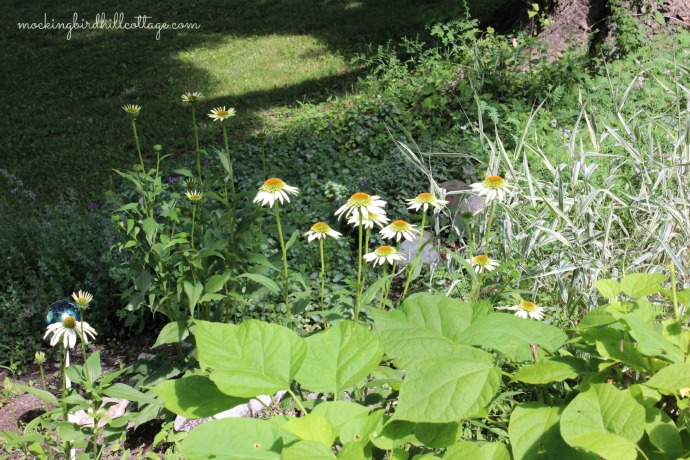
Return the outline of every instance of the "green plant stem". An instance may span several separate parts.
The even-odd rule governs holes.
[[[362,241],[363,237],[362,232],[362,224],[363,218],[361,210],[358,208],[359,217],[358,238],[358,265],[357,286],[357,290],[355,310],[354,321],[358,321],[358,318],[361,306],[360,302],[361,300],[362,271]]]
[[[379,304],[379,308],[383,310],[386,290],[386,286],[384,285],[381,290],[381,294]],[[383,272],[383,277],[385,278],[387,274],[387,265],[388,264],[384,263]]]
[[[363,263],[362,270],[362,278],[361,283],[359,286],[359,293],[360,303],[366,281],[367,279],[368,266],[367,264]],[[367,228],[365,232],[364,241],[364,245],[363,254],[369,253],[370,228]],[[361,311],[361,304],[360,309]]]
[[[491,229],[495,206],[495,201],[496,200],[492,201],[488,221],[487,219],[485,244],[484,255],[488,257],[489,249],[489,244]]]
[[[138,136],[136,125],[136,118],[132,116],[132,126],[135,143],[138,154],[140,160],[140,164],[142,168],[142,172],[145,172],[145,170],[142,153],[141,152]]]
[[[85,339],[83,327],[84,322],[83,319],[83,309],[79,308],[80,320],[80,331],[81,345],[83,356],[83,360],[85,366],[87,357],[86,356],[85,343]]]
[[[39,367],[41,378],[41,382],[42,390],[47,391],[46,388],[44,369],[43,363],[39,363]],[[45,403],[45,409],[47,413],[49,410],[48,403]]]
[[[404,299],[408,290],[411,280],[412,274],[420,256],[423,243],[424,231],[425,224],[427,211],[425,210],[422,214],[422,218],[418,241],[418,245],[416,253],[412,261],[408,267],[408,274],[403,292],[400,301]]]
[[[197,204],[193,203],[192,221],[191,234],[191,243],[192,249],[195,249],[194,239],[195,231],[195,219]]]
[[[196,120],[196,104],[192,102],[192,119],[193,131],[195,139],[195,145],[196,161],[199,184],[203,187],[203,180],[201,172],[201,163],[200,158],[201,154],[199,146],[198,128]]]
[[[68,422],[68,413],[66,399],[67,388],[66,381],[66,362],[68,354],[68,350],[62,347],[61,368],[61,392],[62,398],[61,398],[63,417],[64,422]],[[65,459],[71,459],[71,451],[72,449],[70,441],[66,441],[65,446]]]
[[[324,329],[328,329],[328,321],[323,313],[325,308],[324,302],[325,292],[325,269],[324,246],[324,238],[319,238],[320,251],[321,267],[321,272],[320,276],[321,280],[321,289],[320,304],[323,316],[324,324]]]
[[[301,403],[301,401],[299,400],[291,389],[289,389],[287,390],[292,397],[295,402],[302,412],[306,415],[308,415],[308,413]]]
[[[224,144],[229,167],[230,180],[232,195],[233,204],[234,206],[236,193],[235,189],[233,167],[229,147],[229,143],[228,139],[227,130],[225,124],[221,123],[222,128],[223,132]]]
[[[283,258],[283,264],[285,283],[285,302],[288,318],[291,318],[291,311],[289,303],[289,288],[288,284],[289,278],[287,261],[286,248],[281,225],[279,209],[279,205],[277,201],[275,203],[275,212],[278,230]]]

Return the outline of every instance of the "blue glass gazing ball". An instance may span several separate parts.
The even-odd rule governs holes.
[[[69,316],[71,316],[76,319],[80,317],[76,305],[71,302],[63,300],[55,302],[49,306],[46,315],[46,325],[50,325],[56,323],[61,322]]]

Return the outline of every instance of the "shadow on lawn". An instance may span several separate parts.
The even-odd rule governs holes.
[[[214,46],[227,36],[254,37],[272,35],[310,35],[326,46],[328,51],[347,60],[354,54],[398,36],[417,34],[428,22],[462,16],[462,3],[455,0],[379,0],[375,1],[307,0],[254,0],[178,2],[123,2],[115,9],[104,2],[78,1],[69,6],[56,6],[48,1],[27,2],[14,0],[2,24],[0,57],[8,70],[0,86],[7,107],[0,121],[0,166],[17,175],[46,202],[68,188],[75,188],[84,199],[92,199],[113,186],[113,168],[126,168],[135,162],[128,117],[120,109],[124,103],[137,103],[143,107],[139,121],[144,145],[163,144],[167,152],[187,152],[191,147],[188,110],[180,106],[179,97],[183,92],[215,87],[218,83],[208,72],[179,59],[181,53]],[[234,106],[239,114],[233,125],[246,128],[257,124],[260,112],[299,100],[318,102],[330,95],[343,94],[356,79],[357,72],[352,70],[276,88],[214,99],[199,107],[201,119],[211,107],[219,105]],[[183,22],[200,24],[200,30],[163,31],[158,41],[153,30],[74,30],[69,41],[64,30],[19,30],[17,23],[42,21],[71,22],[74,13],[91,22],[99,12],[109,18],[118,12],[124,13],[126,22],[135,21],[135,16],[146,14],[154,22]],[[220,137],[208,141],[219,145]],[[226,65],[233,65],[230,56]]]

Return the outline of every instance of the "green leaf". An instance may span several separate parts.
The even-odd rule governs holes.
[[[461,425],[457,422],[453,422],[449,423],[420,423],[416,424],[414,432],[417,439],[427,447],[436,448],[445,448],[455,443],[461,433]]]
[[[282,440],[278,433],[279,428],[264,420],[248,418],[229,418],[208,422],[198,426],[190,432],[184,440],[179,444],[182,455],[187,459],[202,460],[206,459],[221,460],[247,460],[251,459],[270,460],[279,460],[282,447]]]
[[[357,419],[366,419],[371,409],[371,408],[352,402],[344,401],[328,401],[315,406],[309,415],[319,415],[325,417],[330,421],[336,436],[340,436],[341,429],[346,425]]]
[[[84,440],[88,436],[82,432],[79,426],[75,423],[65,422],[58,422],[57,433],[60,439],[63,441],[79,442]]]
[[[511,460],[510,455],[506,446],[502,444],[497,442],[482,444],[481,450],[482,460]]]
[[[662,274],[648,274],[642,273],[640,274],[631,274],[624,277],[621,281],[620,286],[622,291],[631,298],[641,298],[658,292],[662,289],[660,283],[666,279],[666,276]]]
[[[401,388],[398,405],[394,418],[398,420],[406,420],[414,422],[445,423],[456,421],[475,415],[490,402],[500,386],[501,372],[494,365],[493,355],[476,349],[472,353],[462,357],[438,357],[421,362],[410,368]]]
[[[463,459],[482,459],[482,451],[478,444],[470,441],[461,441],[449,447],[446,451],[443,458],[448,460]]]
[[[472,304],[441,295],[417,294],[406,299],[400,309],[386,312],[379,310],[372,310],[371,314],[375,320],[376,331],[381,338],[387,354],[392,357],[397,365],[404,368],[408,367],[412,362],[452,353],[457,349],[463,333],[471,324],[475,311]]]
[[[210,293],[214,293],[222,289],[225,284],[229,278],[231,274],[228,270],[225,273],[211,276],[207,279],[204,288],[204,292]]]
[[[101,376],[102,368],[101,370],[100,352],[96,351],[89,356],[86,360],[85,366],[84,368],[86,376],[89,382],[93,383]]]
[[[173,380],[164,381],[151,389],[160,398],[167,409],[176,414],[189,418],[205,418],[247,402],[249,399],[229,396],[219,390],[208,376],[192,375]]]
[[[190,316],[194,317],[194,311],[203,290],[203,286],[200,281],[196,281],[193,283],[188,281],[184,281],[183,286],[189,302]]]
[[[567,336],[562,330],[535,320],[519,318],[511,314],[503,313],[495,313],[478,319],[462,334],[461,343],[497,350],[514,362],[526,362],[532,360],[531,345],[538,345],[553,353],[565,343]]]
[[[150,403],[156,400],[152,395],[143,393],[123,383],[116,383],[103,390],[103,394],[112,398],[124,399],[135,402],[142,403]]]
[[[276,282],[265,276],[260,274],[252,273],[245,273],[238,276],[237,278],[245,277],[257,283],[262,285],[268,289],[268,290],[274,294],[278,294],[280,292],[280,288]]]
[[[617,298],[620,293],[621,289],[620,284],[616,280],[610,279],[600,279],[595,282],[595,286],[603,296],[609,299],[613,299]]]
[[[555,357],[542,360],[534,364],[522,366],[514,375],[515,380],[530,384],[546,384],[552,382],[559,382],[567,379],[571,379],[575,378],[585,370],[585,364],[583,360],[572,357]]]
[[[20,384],[16,384],[17,387],[47,403],[57,406],[58,404],[58,400],[54,395],[47,391],[33,387],[27,386]]]
[[[213,323],[204,321],[195,321],[195,336],[197,344],[200,367],[204,369],[211,369],[210,377],[220,391],[230,395],[242,397],[254,397],[258,395],[273,394],[280,390],[288,389],[306,354],[306,343],[292,331],[284,327],[255,320],[249,320],[239,325]]]
[[[399,420],[389,420],[383,427],[383,428],[376,436],[372,436],[371,442],[380,449],[387,450],[392,450],[406,443],[410,443],[415,441],[414,432],[416,424],[412,422]]]
[[[669,361],[678,363],[684,361],[684,354],[676,345],[665,338],[653,328],[651,322],[638,312],[634,311],[630,313],[618,314],[619,319],[626,323],[630,329],[630,334],[637,342],[637,350],[646,356],[663,358]]]
[[[384,410],[380,409],[373,412],[365,418],[356,418],[347,423],[342,426],[340,436],[339,436],[341,443],[346,444],[352,442],[361,442],[366,443],[372,437],[383,430],[384,416]]]
[[[669,365],[661,369],[646,382],[645,385],[659,390],[665,393],[677,393],[681,389],[690,387],[690,362],[678,363]]]
[[[318,442],[330,447],[335,440],[336,435],[331,423],[327,418],[320,415],[311,413],[303,417],[293,419],[284,424],[283,428],[297,437],[301,440],[306,441],[313,441]]]
[[[383,355],[383,347],[379,339],[366,328],[351,321],[341,321],[324,332],[320,332],[307,338],[307,355],[302,366],[297,374],[296,379],[303,387],[312,391],[335,393],[351,387],[367,376],[379,363]]]
[[[189,334],[188,326],[186,322],[182,321],[174,321],[164,326],[158,336],[156,342],[152,345],[152,349],[165,344],[179,343],[186,338]]]
[[[145,233],[147,241],[151,244],[153,241],[153,237],[158,227],[158,225],[154,219],[150,217],[147,218],[142,221],[142,227]]]
[[[651,443],[657,450],[654,454],[660,455],[667,459],[677,459],[683,457],[683,447],[678,428],[668,414],[662,410],[654,407],[647,407],[646,413],[645,431]]]
[[[559,460],[596,459],[596,456],[585,453],[581,451],[577,451],[564,442],[560,432],[560,416],[563,410],[562,406],[550,406],[537,402],[519,404],[511,413],[508,431],[513,454],[515,460],[539,460],[548,457],[549,453],[558,452]]]
[[[332,452],[330,447],[322,443],[314,441],[300,441],[283,450],[281,454],[281,460],[329,460],[337,458]]]
[[[619,390],[611,384],[594,384],[574,398],[562,412],[560,427],[562,437],[569,445],[585,449],[607,459],[633,460],[637,458],[636,445],[644,433],[645,415],[645,409],[626,391]]]

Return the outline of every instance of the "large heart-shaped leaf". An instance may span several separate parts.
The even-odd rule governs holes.
[[[645,419],[645,409],[626,391],[619,390],[611,384],[596,384],[590,386],[587,390],[574,398],[563,411],[561,415],[560,431],[563,438],[570,446],[583,448],[608,460],[635,460],[637,456],[636,444],[644,433]]]
[[[379,363],[383,355],[383,347],[379,339],[366,328],[351,321],[343,321],[322,332],[318,333],[306,339],[307,349],[306,357],[295,379],[304,387],[312,391],[335,393],[351,387],[369,374]]]
[[[462,335],[461,342],[470,345],[493,349],[500,352],[513,362],[526,362],[533,359],[531,345],[539,346],[553,353],[565,343],[567,336],[563,331],[553,326],[530,319],[523,319],[507,313],[496,313],[476,319]]]
[[[284,327],[255,320],[248,320],[240,325],[222,324],[203,321],[196,321],[195,335],[198,349],[199,362],[202,369],[210,369],[210,377],[220,391],[230,395],[250,398],[258,395],[273,394],[279,390],[288,389],[306,355],[306,343],[292,331]]]
[[[534,364],[522,366],[514,375],[515,380],[531,384],[546,384],[552,382],[559,382],[568,379],[573,379],[582,373],[585,369],[585,364],[583,360],[572,357],[556,357],[544,359]]]
[[[316,441],[300,441],[283,450],[281,454],[281,460],[328,460],[337,458],[332,452],[331,447]]]
[[[678,392],[678,390],[690,387],[690,362],[685,363],[680,363],[672,364],[663,368],[650,378],[645,384],[650,387],[655,388],[663,392],[670,393]]]
[[[336,435],[332,424],[326,417],[316,414],[311,413],[303,417],[293,419],[284,424],[282,428],[293,434],[299,439],[305,441],[313,441],[318,442],[330,447],[334,442]]]
[[[471,349],[464,357],[439,357],[416,363],[410,368],[401,388],[398,406],[394,418],[398,420],[406,420],[414,422],[446,423],[460,420],[474,415],[488,404],[499,388],[501,372],[494,365],[493,356],[481,350]]]
[[[560,416],[563,410],[562,406],[548,406],[538,402],[522,403],[514,409],[511,415],[508,431],[514,459],[519,460],[536,460],[547,458],[550,453],[558,452],[559,460],[573,460],[596,459],[596,456],[585,452],[576,450],[566,444],[560,433]]]
[[[376,331],[382,339],[387,355],[392,357],[397,365],[404,368],[408,367],[413,361],[422,360],[451,353],[457,343],[461,340],[462,334],[470,325],[480,307],[456,299],[440,295],[418,294],[407,299],[400,309],[387,312],[373,310],[371,313],[375,320]]]
[[[246,403],[248,399],[226,395],[220,391],[208,376],[192,375],[174,380],[165,381],[153,387],[152,391],[160,398],[167,409],[174,413],[189,418],[202,418],[211,416],[228,409]]]
[[[319,415],[328,419],[332,425],[336,436],[340,436],[341,429],[347,425],[358,419],[365,420],[370,412],[371,408],[353,402],[343,401],[330,401],[319,404],[315,406],[310,415]]]
[[[282,446],[282,440],[278,434],[279,428],[264,420],[248,418],[227,418],[202,424],[192,430],[184,440],[179,444],[182,455],[187,459],[202,460],[208,459],[221,460],[246,460],[250,459],[269,460],[279,459]]]

